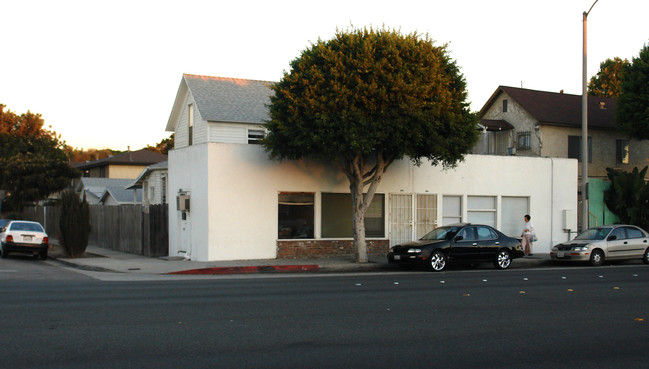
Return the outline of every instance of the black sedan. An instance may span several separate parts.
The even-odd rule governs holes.
[[[501,232],[489,226],[464,223],[439,227],[430,232],[417,241],[405,243],[393,246],[388,254],[388,262],[404,265],[421,264],[429,266],[433,271],[443,271],[449,262],[469,263],[492,262],[497,269],[505,269],[509,267],[513,259],[525,256],[520,240],[505,235]]]

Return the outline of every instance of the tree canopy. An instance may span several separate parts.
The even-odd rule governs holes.
[[[638,57],[633,58],[630,65],[624,68],[624,72],[621,85],[621,93],[617,101],[616,120],[618,127],[636,139],[649,139],[649,45],[645,44],[641,50]]]
[[[622,60],[619,56],[612,59],[607,59],[600,63],[600,69],[597,74],[590,79],[588,86],[588,94],[593,96],[617,98],[621,92],[621,82],[625,67],[629,66],[629,61],[626,59]]]
[[[79,176],[79,172],[69,166],[65,143],[60,140],[56,133],[43,128],[43,121],[40,114],[36,114],[29,112],[19,115],[5,109],[5,105],[0,104],[0,189],[6,197],[5,202],[15,211],[20,210],[25,203],[32,202],[44,199],[49,195],[62,189],[69,185],[71,179]]]
[[[150,151],[153,151],[162,154],[167,155],[169,151],[173,149],[175,140],[175,136],[173,133],[167,138],[163,139],[158,143],[154,146],[147,145],[146,149]]]
[[[450,57],[446,46],[436,46],[430,38],[416,33],[405,35],[393,30],[358,29],[337,32],[332,40],[315,42],[290,63],[291,68],[278,83],[272,86],[275,93],[271,98],[268,134],[263,143],[271,158],[278,160],[308,158],[329,160],[336,164],[349,179],[354,221],[354,240],[357,262],[367,262],[363,219],[382,176],[393,161],[407,157],[419,166],[422,159],[447,167],[454,166],[473,145],[477,139],[477,116],[469,111],[465,80],[457,65]]]

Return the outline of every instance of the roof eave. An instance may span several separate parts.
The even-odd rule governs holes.
[[[188,87],[185,78],[184,74],[179,86],[175,100],[166,126],[165,131],[170,132],[175,132],[176,126],[179,121],[183,106],[182,102],[187,94],[188,92]]]

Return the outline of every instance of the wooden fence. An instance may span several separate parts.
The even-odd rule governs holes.
[[[90,205],[90,217],[91,229],[89,237],[89,244],[108,249],[123,252],[147,256],[168,256],[168,204],[163,205],[149,205],[148,210],[142,205],[126,205],[112,206]],[[42,223],[50,237],[60,239],[59,225],[60,208],[56,206],[37,206],[24,209],[25,219],[34,220]]]

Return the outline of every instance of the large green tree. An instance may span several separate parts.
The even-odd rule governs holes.
[[[29,112],[19,115],[5,109],[4,105],[0,104],[0,191],[6,196],[5,203],[9,205],[12,210],[17,211],[21,210],[24,204],[44,199],[49,195],[61,190],[70,184],[70,180],[79,176],[79,172],[69,166],[65,143],[60,140],[56,133],[43,128],[43,121],[40,114],[36,114]]]
[[[621,81],[624,73],[624,69],[629,65],[629,60],[616,57],[613,59],[607,59],[600,63],[600,69],[597,74],[590,79],[588,86],[588,94],[594,96],[617,98],[621,92]]]
[[[622,79],[622,92],[617,100],[616,118],[616,122],[619,128],[627,133],[633,138],[642,140],[649,139],[649,45],[645,44],[641,50],[638,57],[633,58],[631,64],[624,69],[624,73]]]
[[[450,57],[446,45],[437,47],[430,38],[416,33],[405,35],[393,30],[369,28],[335,32],[335,37],[327,41],[320,40],[302,52],[300,56],[290,63],[291,68],[278,83],[271,86],[275,93],[271,98],[268,134],[263,143],[271,158],[296,160],[302,158],[331,161],[344,173],[349,181],[352,205],[354,240],[357,262],[367,262],[364,218],[383,175],[393,161],[407,157],[418,165],[426,158],[434,165],[454,166],[473,145],[477,139],[477,116],[469,110],[465,80],[457,65]]]

